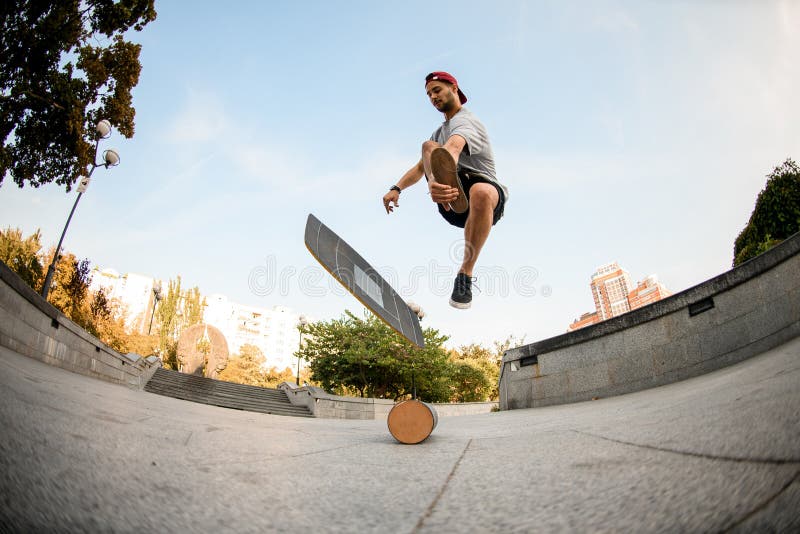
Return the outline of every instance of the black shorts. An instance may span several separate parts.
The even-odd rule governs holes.
[[[493,225],[497,223],[502,217],[504,213],[505,196],[501,187],[482,175],[471,171],[460,170],[459,175],[467,200],[470,196],[469,191],[472,186],[477,183],[488,183],[494,186],[497,190],[499,195],[499,199],[493,214]],[[469,209],[463,213],[456,213],[451,210],[447,212],[441,204],[437,204],[439,212],[446,221],[453,225],[464,229],[469,213]]]

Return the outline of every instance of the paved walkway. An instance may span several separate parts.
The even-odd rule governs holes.
[[[665,532],[799,530],[800,522],[800,345],[800,338],[751,360],[708,375],[648,391],[586,403],[443,419],[429,440],[415,447],[396,444],[383,422],[304,419],[249,413],[196,404],[128,389],[57,369],[0,347],[0,530],[39,531],[261,532],[313,530],[317,532],[509,532],[590,531]]]

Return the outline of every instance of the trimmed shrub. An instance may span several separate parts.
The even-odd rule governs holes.
[[[733,265],[737,266],[773,247],[800,230],[800,168],[792,159],[788,159],[780,166],[775,168],[768,178],[765,188],[759,194],[753,211],[747,225],[735,240]]]

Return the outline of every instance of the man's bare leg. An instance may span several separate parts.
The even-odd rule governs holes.
[[[491,231],[493,220],[494,210],[499,201],[499,193],[493,185],[486,183],[476,183],[470,189],[470,210],[464,230],[465,242],[464,258],[460,271],[471,277],[479,255]]]

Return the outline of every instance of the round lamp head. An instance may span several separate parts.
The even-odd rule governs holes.
[[[104,139],[109,137],[111,132],[111,125],[109,121],[105,119],[98,121],[96,127],[96,131],[99,137]]]
[[[110,148],[103,153],[103,158],[105,162],[106,167],[119,165],[120,161],[120,157],[118,152],[115,148]]]

